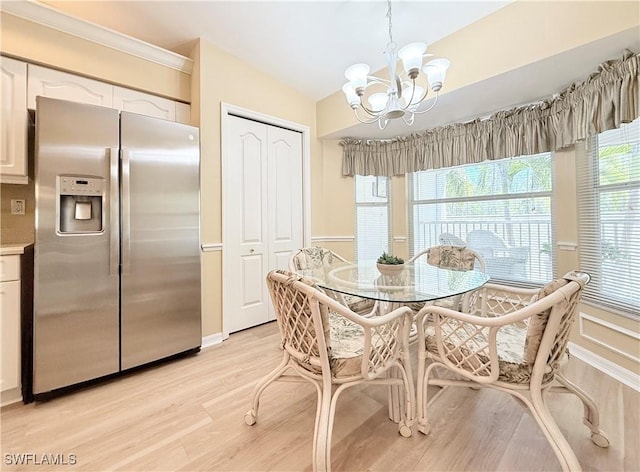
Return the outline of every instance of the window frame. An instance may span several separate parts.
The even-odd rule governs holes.
[[[591,279],[583,292],[582,301],[590,305],[636,320],[640,318],[638,306],[634,305],[632,300],[627,301],[622,297],[616,297],[614,291],[604,288],[603,275],[604,269],[602,260],[599,264],[593,254],[602,254],[598,250],[608,238],[606,237],[601,206],[603,195],[614,192],[634,190],[640,193],[640,180],[616,183],[601,183],[600,138],[601,133],[588,138],[585,144],[576,149],[576,185],[578,193],[578,242],[580,250],[579,257],[580,268],[591,275]],[[630,143],[640,150],[640,133]],[[632,210],[624,215],[630,215]]]
[[[414,183],[417,173],[411,173],[407,174],[408,248],[409,257],[415,254],[415,238],[417,233],[414,229],[415,221],[415,207],[422,205],[435,205],[451,203],[462,203],[519,200],[530,198],[549,198],[549,227],[550,237],[549,248],[550,278],[555,277],[557,265],[557,251],[556,247],[557,233],[555,212],[556,206],[556,165],[555,156],[552,152],[529,156],[517,156],[515,157],[532,157],[549,153],[551,178],[551,189],[529,192],[522,192],[513,194],[507,193],[496,195],[479,195],[460,197],[427,198],[418,200],[414,199],[415,187]],[[506,283],[515,286],[530,288],[543,286],[544,281],[539,281],[492,277],[491,282]],[[455,167],[433,169],[439,171],[454,169]],[[474,164],[467,164],[467,166],[486,164],[486,161]],[[500,160],[490,161],[499,162]]]
[[[357,261],[359,258],[358,253],[359,248],[358,241],[359,228],[358,221],[358,208],[365,208],[386,207],[387,211],[387,231],[386,252],[389,252],[392,247],[392,207],[391,202],[392,198],[391,191],[391,178],[387,177],[373,176],[376,180],[372,183],[376,189],[372,192],[372,196],[376,196],[379,198],[386,198],[386,202],[358,202],[358,179],[372,176],[362,176],[356,175],[354,178],[354,188],[355,218],[354,227],[355,231],[354,242],[354,256]],[[380,191],[380,179],[385,179],[386,183],[385,187],[386,195],[377,195]],[[374,257],[379,257],[379,254]]]

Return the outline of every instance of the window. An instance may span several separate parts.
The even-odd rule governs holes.
[[[546,282],[552,278],[552,251],[553,243],[551,218],[552,196],[552,165],[550,153],[491,161],[465,166],[419,172],[409,175],[410,203],[409,250],[411,255],[425,248],[440,244],[466,245],[479,253],[484,259],[492,279],[535,284]]]
[[[579,240],[580,268],[589,273],[592,277],[584,292],[583,299],[607,307],[638,315],[640,311],[640,118],[629,124],[623,124],[619,129],[609,130],[588,140],[586,151],[581,145],[577,149],[577,172],[579,212]]]
[[[356,256],[357,260],[377,259],[382,252],[388,252],[390,247],[389,179],[385,177],[365,176],[355,176],[356,208]]]

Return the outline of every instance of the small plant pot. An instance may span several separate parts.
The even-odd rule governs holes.
[[[390,276],[394,276],[400,274],[404,269],[404,264],[385,264],[377,263],[377,268],[379,272],[383,275]]]

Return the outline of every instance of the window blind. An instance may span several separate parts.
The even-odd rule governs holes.
[[[384,252],[388,252],[391,246],[390,201],[390,191],[389,178],[372,176],[355,176],[356,228],[356,260],[366,260],[377,259]]]
[[[577,164],[578,222],[580,268],[591,275],[591,281],[585,288],[583,300],[640,317],[640,118],[631,123],[623,124],[620,128],[604,132],[589,139],[585,145],[577,145],[576,154]]]
[[[543,153],[538,155],[491,161],[470,165],[410,173],[409,251],[412,255],[426,248],[441,244],[463,245],[472,248],[482,256],[492,279],[525,285],[538,285],[552,279],[554,254],[553,233],[551,220],[553,171],[551,153]]]

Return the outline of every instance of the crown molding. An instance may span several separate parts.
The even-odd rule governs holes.
[[[190,75],[193,69],[193,60],[189,58],[96,24],[79,19],[56,10],[46,5],[33,0],[0,2],[0,11],[88,41],[183,72]]]

